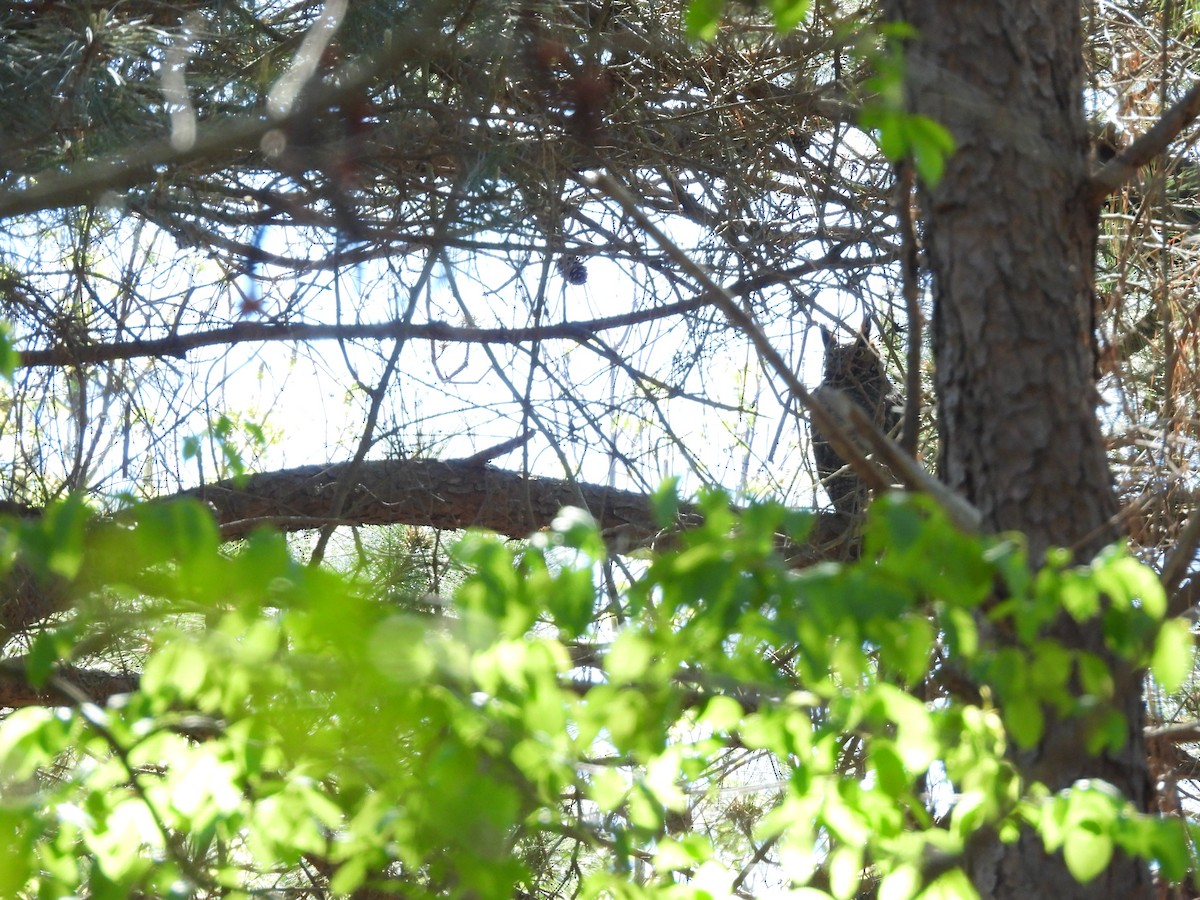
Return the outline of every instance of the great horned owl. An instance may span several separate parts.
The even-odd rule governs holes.
[[[852,343],[838,344],[832,332],[822,326],[821,330],[825,349],[824,376],[818,392],[823,388],[836,388],[865,410],[884,432],[893,433],[900,423],[904,401],[887,376],[884,364],[878,352],[869,340],[870,320],[866,320]],[[858,514],[866,507],[868,489],[828,441],[813,427],[812,439],[816,469],[836,511],[845,514]]]

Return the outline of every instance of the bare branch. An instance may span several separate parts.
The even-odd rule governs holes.
[[[1200,545],[1200,514],[1193,510],[1185,527],[1178,539],[1176,545],[1165,562],[1160,576],[1164,587],[1169,592],[1177,588],[1186,574],[1190,563],[1195,557],[1196,548]]]
[[[296,342],[405,339],[418,339],[467,344],[515,344],[558,339],[584,342],[602,332],[683,315],[711,305],[713,293],[706,291],[691,299],[602,318],[520,328],[484,328],[455,326],[439,321],[413,324],[400,320],[379,323],[329,324],[242,322],[226,327],[153,339],[52,347],[21,351],[20,368],[69,366],[141,358],[185,358],[190,351],[206,347],[253,342]],[[738,297],[816,271],[835,268],[868,267],[888,260],[842,260],[839,249],[818,260],[807,261],[786,269],[741,280],[724,290]]]
[[[462,463],[469,465],[482,466],[499,457],[507,454],[525,445],[535,436],[535,432],[526,430],[523,434],[486,448],[461,460]]]
[[[1159,155],[1200,113],[1200,82],[1198,82],[1144,134],[1100,169],[1092,178],[1090,188],[1093,201],[1098,207],[1105,198],[1133,178],[1137,171]]]
[[[659,536],[647,495],[592,484],[529,476],[469,461],[409,460],[370,460],[362,462],[338,522],[366,525],[410,524],[453,530],[479,526],[513,538],[523,538],[548,525],[564,506],[578,505],[581,497],[614,546],[629,548],[643,545]],[[166,498],[194,497],[211,505],[226,539],[242,538],[255,527],[272,526],[287,530],[309,528],[328,515],[332,490],[346,467],[345,463],[331,466],[306,466],[287,470],[250,475],[241,482],[221,481]]]
[[[78,705],[80,698],[102,705],[112,696],[131,692],[137,689],[140,680],[138,675],[72,667],[65,667],[56,671],[56,676],[41,688],[33,687],[27,677],[27,661],[23,656],[0,660],[0,707],[16,708],[30,706],[59,706]],[[65,685],[74,686],[74,691],[66,690]]]
[[[1146,727],[1145,735],[1148,740],[1163,740],[1173,743],[1193,743],[1200,742],[1200,722],[1193,720],[1191,721]]]

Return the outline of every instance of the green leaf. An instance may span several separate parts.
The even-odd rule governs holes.
[[[69,580],[74,578],[79,572],[84,560],[86,530],[92,518],[91,512],[80,497],[73,495],[65,500],[51,504],[40,519],[22,522],[20,526],[20,541],[26,552],[24,557],[36,574],[43,577],[57,576]]]
[[[579,550],[587,554],[592,561],[602,561],[606,555],[606,548],[597,523],[587,510],[576,507],[564,507],[551,523],[551,530],[560,536],[562,545]]]
[[[399,683],[419,685],[435,673],[436,659],[429,643],[429,624],[414,616],[398,615],[385,619],[374,628],[368,642],[369,654],[380,672]]]
[[[912,864],[905,864],[896,867],[887,873],[880,882],[878,896],[882,900],[909,900],[919,894],[922,885],[923,877],[920,867]]]
[[[941,621],[945,630],[947,644],[953,655],[969,660],[975,656],[979,648],[979,639],[978,622],[973,614],[967,609],[952,607],[945,611]]]
[[[630,823],[636,828],[651,833],[657,833],[662,830],[665,820],[665,811],[652,792],[648,790],[645,784],[639,782],[634,785],[627,798],[627,810]]]
[[[712,843],[700,834],[685,834],[675,838],[665,838],[659,842],[655,860],[656,867],[677,869],[694,868],[712,859],[714,849]]]
[[[26,672],[32,686],[39,689],[43,686],[56,664],[70,658],[79,637],[79,626],[68,625],[61,628],[39,632],[35,637],[26,658]]]
[[[678,479],[674,477],[665,480],[650,496],[650,507],[656,524],[661,528],[669,528],[676,524],[681,502],[677,492]]]
[[[147,661],[142,678],[141,689],[150,696],[163,698],[164,706],[179,700],[192,703],[206,683],[210,665],[215,662],[210,652],[191,641],[185,639],[170,643],[151,656]]]
[[[1124,852],[1156,863],[1164,880],[1173,883],[1181,882],[1186,876],[1191,866],[1191,842],[1184,822],[1174,817],[1160,818],[1156,815],[1127,815],[1118,822],[1113,832],[1115,842]]]
[[[744,718],[745,714],[740,703],[734,698],[722,695],[718,695],[709,699],[699,720],[699,724],[706,726],[716,732],[730,733],[736,730]]]
[[[85,844],[91,851],[102,874],[116,884],[133,882],[154,864],[146,848],[156,849],[161,842],[161,836],[145,803],[140,800],[128,798],[117,802],[109,809],[105,810],[104,828],[85,834]]]
[[[367,876],[368,860],[362,856],[356,856],[349,859],[340,865],[330,880],[330,888],[333,893],[339,896],[348,896],[354,893],[365,881]]]
[[[811,6],[811,0],[770,0],[770,7],[776,29],[780,32],[785,32],[793,30],[805,20]]]
[[[1149,838],[1142,847],[1130,845],[1130,851],[1157,862],[1165,879],[1170,882],[1182,881],[1192,866],[1192,842],[1189,838],[1184,823],[1177,818],[1159,818],[1147,816],[1138,819],[1135,824],[1137,830]]]
[[[911,146],[906,123],[906,116],[902,113],[889,110],[881,110],[871,123],[877,132],[877,142],[881,151],[890,162],[899,162],[908,156]]]
[[[592,775],[589,790],[590,795],[601,811],[607,813],[618,809],[625,801],[630,789],[627,779],[618,771],[611,769],[603,769]]]
[[[685,32],[689,38],[708,41],[715,37],[718,28],[720,15],[724,7],[724,0],[690,0],[685,13]]]
[[[1081,653],[1076,656],[1076,668],[1080,681],[1080,685],[1084,693],[1091,696],[1106,699],[1112,696],[1114,688],[1112,668],[1109,663],[1094,654]]]
[[[967,874],[961,869],[954,869],[939,876],[920,894],[921,900],[978,900],[979,895]]]
[[[1068,796],[1062,794],[1050,798],[1038,809],[1034,824],[1045,848],[1050,853],[1055,853],[1060,849],[1066,837],[1068,809]]]
[[[1089,756],[1099,757],[1107,751],[1118,752],[1125,744],[1128,738],[1128,724],[1124,716],[1115,709],[1102,707],[1099,716],[1088,724],[1084,749]]]
[[[38,768],[48,763],[65,748],[65,741],[70,732],[62,718],[50,709],[39,707],[26,707],[12,712],[0,725],[0,782],[20,781],[31,777]]]
[[[830,889],[833,896],[839,900],[845,900],[855,895],[861,882],[862,864],[861,848],[847,846],[839,846],[831,853],[828,864]]]
[[[1150,664],[1154,677],[1162,688],[1169,693],[1177,691],[1182,687],[1194,667],[1195,641],[1189,622],[1179,619],[1163,621],[1156,638]]]
[[[1107,596],[1112,603],[1131,609],[1136,601],[1145,612],[1155,619],[1160,619],[1165,615],[1167,604],[1166,596],[1160,580],[1151,568],[1130,556],[1124,549],[1113,547],[1098,555],[1091,567],[1093,580],[1096,588]]]
[[[1030,647],[1027,675],[1025,682],[1032,691],[1034,696],[1046,702],[1053,703],[1065,696],[1073,667],[1073,657],[1070,651],[1057,642],[1049,640],[1039,640]]]
[[[924,116],[915,115],[910,117],[907,123],[908,137],[917,173],[928,186],[936,186],[943,174],[947,157],[954,152],[956,145],[951,133],[936,121]]]
[[[613,644],[604,662],[610,678],[615,684],[640,681],[655,658],[655,649],[648,635],[629,630],[623,632]]]
[[[944,126],[928,117],[905,111],[902,90],[902,68],[889,67],[872,80],[871,86],[882,96],[863,107],[859,119],[860,128],[873,133],[880,150],[889,161],[896,163],[911,157],[919,176],[930,186],[935,186],[941,179],[947,158],[956,148],[953,136]]]
[[[1044,716],[1040,699],[1029,695],[1022,695],[1007,700],[1004,705],[1004,721],[1008,731],[1017,745],[1026,749],[1035,746],[1041,739],[1044,729]]]
[[[539,597],[532,598],[535,606],[538,600],[542,601],[560,630],[560,637],[565,640],[574,640],[586,633],[593,623],[596,600],[596,591],[591,569],[564,569],[548,584],[545,592]]]
[[[11,382],[15,372],[21,362],[20,353],[16,350],[11,338],[11,326],[9,322],[0,320],[0,377]]]
[[[1063,608],[1078,622],[1085,622],[1094,617],[1100,610],[1100,596],[1094,579],[1081,572],[1062,573],[1058,588],[1058,593]]]
[[[910,786],[910,781],[899,753],[892,743],[882,739],[871,741],[868,761],[875,773],[879,787],[889,796],[899,798],[906,795]]]
[[[1092,880],[1107,868],[1113,853],[1113,840],[1109,834],[1096,832],[1093,827],[1079,825],[1069,829],[1066,833],[1063,848],[1063,855],[1068,869],[1078,882],[1085,883]]]

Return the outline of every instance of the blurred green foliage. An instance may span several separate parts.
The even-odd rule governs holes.
[[[366,886],[405,897],[507,898],[573,872],[585,897],[716,897],[744,888],[737,840],[770,850],[772,878],[811,897],[849,897],[875,881],[887,897],[970,897],[974,893],[959,866],[967,839],[984,828],[1006,834],[1031,824],[1082,881],[1098,874],[1116,849],[1146,857],[1170,880],[1184,878],[1192,862],[1183,822],[1142,815],[1108,785],[1089,781],[1056,794],[1018,777],[1008,751],[1038,742],[1045,713],[1079,717],[1093,753],[1103,751],[1113,733],[1106,662],[1048,637],[1055,621],[1103,619],[1109,658],[1149,669],[1166,690],[1192,671],[1187,627],[1162,621],[1165,601],[1153,573],[1117,550],[1080,569],[1059,558],[1032,574],[1019,538],[982,539],[957,533],[922,497],[893,496],[873,506],[862,560],[792,571],[777,550],[782,539],[803,540],[810,518],[771,502],[735,512],[720,493],[701,497],[706,522],[645,562],[620,588],[619,616],[597,573],[604,546],[587,516],[572,510],[522,547],[485,534],[469,534],[453,552],[469,573],[450,596],[417,604],[386,601],[343,575],[297,562],[281,537],[263,531],[229,552],[204,506],[189,503],[136,506],[115,521],[99,522],[71,501],[36,522],[8,522],[4,557],[70,581],[75,610],[30,648],[28,678],[76,694],[74,706],[19,708],[0,724],[0,897],[256,896],[325,879],[336,897]],[[95,704],[67,685],[62,666],[83,652],[90,625],[132,604],[155,615],[138,690]],[[698,800],[727,790],[713,763],[732,750],[761,752],[775,762],[778,782],[725,807],[725,824],[700,827],[688,817]],[[678,503],[669,485],[655,497],[664,518]],[[951,680],[974,686],[966,694],[943,687]]]

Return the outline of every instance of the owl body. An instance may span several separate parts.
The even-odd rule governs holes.
[[[875,424],[886,433],[892,434],[900,423],[903,404],[901,396],[889,379],[882,359],[869,338],[869,319],[850,344],[839,344],[832,332],[822,327],[825,355],[823,380],[818,390],[834,387],[867,412]],[[812,432],[815,465],[822,483],[836,511],[845,514],[856,514],[864,511],[868,498],[868,490],[859,477],[815,426]]]

